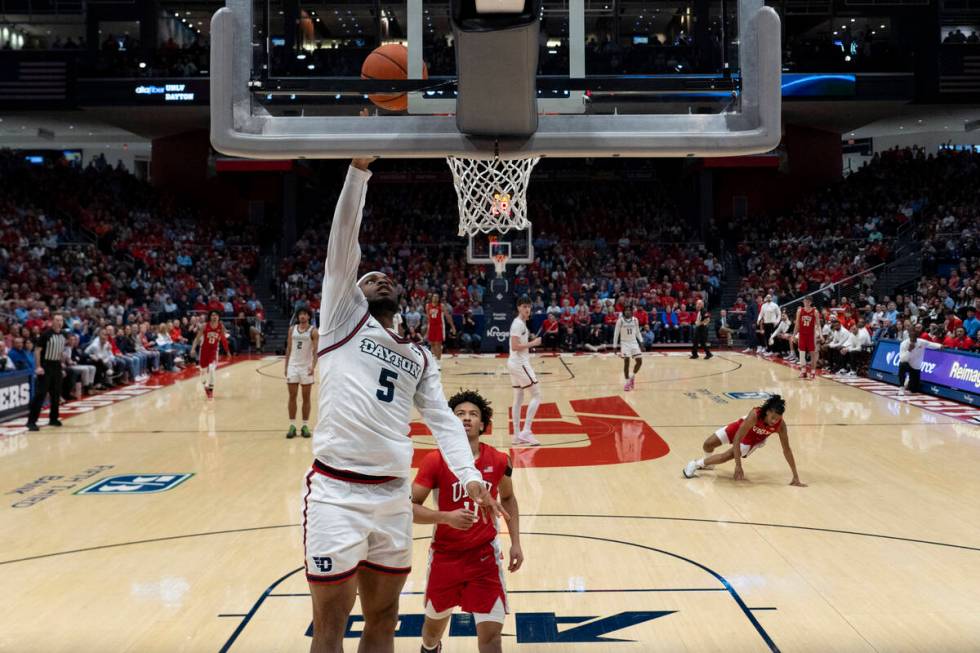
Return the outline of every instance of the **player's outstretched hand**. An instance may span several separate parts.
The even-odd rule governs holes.
[[[352,159],[351,165],[356,168],[363,171],[367,171],[371,163],[373,163],[376,159],[376,157],[370,157],[368,158],[358,158]]]
[[[474,512],[465,508],[461,508],[448,513],[446,523],[451,527],[460,530],[468,530],[477,520],[477,514]]]
[[[510,515],[504,510],[500,504],[489,492],[483,482],[477,481],[471,481],[466,486],[466,490],[468,495],[478,507],[482,517],[488,520],[494,516],[501,517],[506,520],[510,520]]]
[[[508,570],[511,572],[515,572],[522,567],[524,559],[523,551],[519,545],[512,545],[509,552],[509,561]]]
[[[732,478],[736,481],[741,481],[746,480],[743,469],[741,467],[737,467]]]
[[[790,484],[791,486],[802,487],[807,487],[807,485],[801,482],[798,478],[794,478],[791,482]]]

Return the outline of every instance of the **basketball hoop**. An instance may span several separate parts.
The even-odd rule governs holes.
[[[518,159],[474,159],[454,157],[446,157],[452,173],[457,194],[460,219],[459,236],[472,236],[479,233],[504,232],[514,229],[524,229],[528,225],[526,195],[532,170],[541,157],[533,157]]]
[[[509,259],[509,256],[505,254],[497,254],[492,257],[493,259],[495,270],[498,277],[503,276],[506,268],[506,265]]]

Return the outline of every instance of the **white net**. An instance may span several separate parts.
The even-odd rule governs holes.
[[[446,157],[452,173],[457,194],[460,219],[459,236],[472,236],[479,233],[504,232],[514,229],[524,229],[528,225],[526,195],[532,170],[541,157],[508,160],[496,158],[484,160],[453,157]]]

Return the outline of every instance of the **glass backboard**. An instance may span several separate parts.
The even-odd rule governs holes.
[[[529,156],[714,156],[768,151],[778,143],[780,130],[780,33],[778,17],[759,0],[628,1],[548,0],[541,5],[537,79],[539,125],[532,137],[517,139],[474,138],[458,133],[453,118],[457,94],[456,63],[449,3],[412,0],[384,3],[360,1],[232,0],[214,16],[212,31],[212,140],[220,152],[265,158],[302,157],[340,158],[370,154],[397,157],[469,156],[514,158]],[[394,43],[406,46],[406,80],[361,80],[361,65],[375,47]],[[407,111],[393,113],[370,103],[369,95],[407,93]],[[488,79],[484,82],[506,91],[507,79]],[[357,117],[366,108],[369,117]]]

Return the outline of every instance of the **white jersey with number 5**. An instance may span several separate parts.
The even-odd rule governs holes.
[[[422,348],[393,334],[370,315],[366,298],[355,282],[361,256],[358,239],[367,185],[371,173],[351,167],[337,205],[329,239],[321,297],[319,339],[319,417],[313,434],[313,450],[316,457],[329,467],[374,476],[392,476],[406,478],[410,475],[413,446],[408,434],[411,408],[415,405],[432,432],[450,468],[463,484],[483,478],[473,465],[473,456],[460,421],[449,408],[443,391],[438,368]]]
[[[514,318],[510,327],[509,336],[518,338],[520,344],[525,345],[529,342],[529,330],[524,320],[519,316]],[[529,364],[530,360],[529,349],[516,350],[511,349],[509,355],[509,362],[521,364]]]

